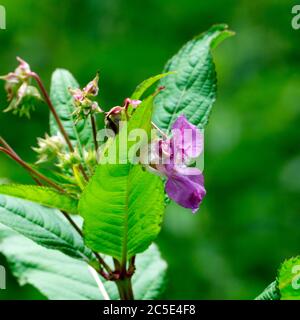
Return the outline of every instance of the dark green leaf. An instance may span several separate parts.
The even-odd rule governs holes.
[[[18,232],[39,244],[47,248],[59,250],[71,256],[84,260],[88,260],[92,258],[92,251],[85,247],[82,239],[69,222],[62,217],[62,213],[57,210],[44,207],[28,201],[8,196],[0,195],[0,223],[5,225]]]
[[[0,252],[5,255],[14,274],[22,285],[26,284],[30,284],[37,288],[40,292],[50,299],[55,300],[102,300],[103,296],[98,289],[96,284],[89,272],[87,264],[79,260],[71,258],[57,251],[44,248],[36,244],[30,240],[8,229],[4,230],[0,224]],[[161,258],[158,249],[153,245],[143,254],[138,256],[136,261],[137,271],[133,278],[133,288],[136,299],[154,299],[159,297],[164,287],[166,264]],[[118,294],[114,283],[110,282],[105,282],[101,279],[104,283],[107,293],[112,300],[118,299]]]

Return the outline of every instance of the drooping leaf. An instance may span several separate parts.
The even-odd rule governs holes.
[[[280,293],[278,287],[278,285],[277,281],[273,281],[259,296],[257,296],[255,300],[280,300]]]
[[[134,92],[131,97],[131,99],[136,99],[136,100],[140,99],[147,90],[158,81],[163,78],[169,75],[170,74],[172,74],[172,72],[167,72],[169,73],[165,73],[154,76],[149,78],[145,80],[137,86]]]
[[[55,300],[102,300],[103,297],[98,289],[96,284],[89,272],[87,264],[79,260],[71,258],[57,251],[44,248],[36,244],[32,241],[8,229],[4,230],[0,224],[0,252],[5,255],[14,274],[18,279],[21,285],[30,284],[37,288],[40,292],[50,299]],[[155,299],[159,297],[163,291],[165,278],[166,264],[161,258],[158,250],[156,246],[152,245],[145,253],[137,257],[136,263],[137,271],[133,278],[133,288],[136,299]],[[114,283],[102,280],[107,292],[112,300],[118,299],[118,294]]]
[[[11,185],[0,185],[0,194],[8,195],[27,200],[38,203],[45,206],[58,209],[72,214],[77,214],[77,210],[78,200],[72,198],[65,194],[60,193],[54,189],[42,186],[10,184]]]
[[[180,114],[184,114],[190,122],[202,129],[207,124],[211,109],[216,97],[216,75],[214,63],[212,58],[211,49],[223,40],[234,33],[228,31],[226,25],[216,25],[187,43],[166,65],[164,72],[175,71],[175,73],[165,78],[161,79],[159,86],[164,86],[165,88],[161,94],[156,98],[155,105],[156,105],[153,120],[159,127],[169,133],[172,124]]]
[[[160,178],[142,169],[140,165],[135,165],[128,161],[124,164],[120,164],[120,158],[124,159],[124,155],[119,152],[117,159],[117,164],[100,164],[97,168],[95,173],[88,185],[84,191],[79,202],[79,213],[84,219],[84,231],[85,241],[88,246],[94,250],[114,257],[123,263],[136,254],[144,251],[156,237],[160,230],[164,208],[164,197],[163,184]],[[136,110],[128,124],[128,133],[137,128],[143,129],[150,135],[153,97],[148,97]],[[122,129],[115,142],[118,147],[119,145],[124,129]],[[127,141],[128,149],[132,146],[133,142]]]
[[[285,261],[281,266],[279,271],[278,280],[278,286],[280,294],[282,300],[300,300],[300,256],[298,256]]]
[[[77,232],[62,215],[62,213],[57,210],[44,207],[28,201],[4,195],[0,195],[0,223],[18,232],[26,237],[47,248],[59,250],[73,257],[84,260],[90,260],[93,256],[91,250],[85,246],[82,239]]]
[[[82,146],[87,145],[91,142],[92,136],[92,130],[91,126],[90,121],[79,121],[76,125],[72,114],[74,111],[74,104],[73,99],[69,91],[69,88],[78,88],[79,86],[77,82],[69,71],[62,69],[58,69],[53,73],[52,77],[50,94],[51,100],[62,123],[74,147],[77,146],[80,152],[82,151]],[[50,119],[50,131],[52,135],[56,135],[59,129],[55,121],[53,116],[51,114]]]

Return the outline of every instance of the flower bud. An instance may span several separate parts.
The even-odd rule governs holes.
[[[17,58],[19,65],[14,72],[11,72],[4,76],[1,76],[0,79],[5,80],[5,89],[7,93],[7,99],[10,103],[8,107],[3,111],[7,112],[10,111],[21,116],[26,115],[29,119],[30,115],[30,111],[34,110],[34,104],[36,99],[40,100],[41,97],[38,90],[34,87],[29,85],[31,74],[31,72],[29,64],[20,58],[18,56]]]
[[[24,114],[27,118],[30,118],[30,113],[35,110],[35,105],[37,100],[42,100],[42,99],[38,90],[34,87],[29,85],[25,82],[24,82],[17,91],[15,95],[11,98],[9,106],[4,110],[4,112],[8,112],[13,111],[11,112],[15,115],[19,115],[21,118]]]
[[[98,87],[99,75],[97,74],[94,80],[93,80],[82,90],[78,88],[76,89],[69,88],[69,92],[70,92],[74,100],[75,106],[75,110],[72,115],[73,115],[75,119],[75,123],[79,122],[78,121],[86,119],[88,116],[93,115],[97,113],[101,113],[104,111],[100,107],[96,101],[91,100],[91,98],[97,96],[99,89]]]
[[[117,134],[119,131],[119,123],[122,119],[122,113],[123,115],[126,111],[124,107],[116,106],[117,107],[113,107],[110,111],[106,113],[105,120],[105,124],[107,128],[112,130]]]
[[[90,82],[87,85],[83,90],[85,96],[89,97],[90,96],[97,96],[99,92],[99,88],[98,84],[99,80],[99,73],[97,73],[95,78]]]
[[[32,148],[37,154],[38,152],[38,161],[35,163],[38,164],[48,162],[56,158],[59,154],[63,153],[64,148],[65,150],[66,144],[63,136],[59,133],[58,132],[56,136],[50,136],[46,133],[45,138],[38,138],[38,147],[34,148]]]
[[[88,150],[84,149],[83,152],[83,158],[85,163],[89,168],[90,170],[94,170],[97,164],[97,154],[95,150],[91,149]]]
[[[72,170],[73,166],[76,166],[81,164],[81,158],[78,149],[75,149],[74,152],[66,153],[59,153],[58,156],[58,163],[55,165],[58,167],[62,170],[64,171],[68,171]]]
[[[141,100],[137,100],[128,98],[126,99],[125,100],[124,106],[126,109],[130,106],[132,106],[133,109],[136,109],[142,102]]]

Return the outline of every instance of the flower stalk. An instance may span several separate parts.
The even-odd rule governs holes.
[[[35,79],[39,87],[50,110],[53,115],[58,126],[60,131],[64,138],[71,152],[75,152],[72,144],[67,133],[66,132],[58,115],[52,103],[48,93],[41,79],[37,73],[33,72],[30,73],[31,77]],[[89,179],[82,165],[80,165],[79,168],[85,180],[88,181]]]
[[[45,176],[39,172],[34,169],[19,157],[16,153],[12,152],[5,148],[1,147],[0,148],[0,152],[2,152],[4,153],[14,160],[19,164],[31,174],[39,179],[44,181],[51,186],[61,192],[65,193],[65,190],[59,186],[50,179]]]
[[[99,147],[97,139],[97,125],[95,116],[92,113],[90,116],[91,120],[93,135],[94,144],[96,153],[97,153]]]

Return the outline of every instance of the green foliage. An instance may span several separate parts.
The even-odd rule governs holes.
[[[156,98],[156,107],[153,120],[160,128],[169,132],[173,123],[180,114],[184,114],[188,119],[192,123],[200,128],[204,128],[208,121],[212,106],[216,97],[216,81],[217,83],[215,68],[212,57],[211,50],[220,42],[234,33],[228,31],[226,25],[215,25],[206,32],[200,35],[187,43],[167,64],[165,68],[165,72],[175,71],[175,73],[161,80],[158,86],[164,86],[165,90]]]
[[[148,172],[142,170],[140,166],[136,165],[114,165],[106,164],[98,167],[94,176],[82,196],[79,203],[79,211],[84,219],[84,229],[85,241],[88,246],[94,250],[112,256],[120,261],[126,261],[136,254],[144,251],[156,237],[160,230],[164,206],[163,201],[164,199],[161,179]]]
[[[0,185],[0,194],[4,194],[31,201],[35,202],[48,207],[55,208],[73,214],[77,214],[77,209],[78,201],[70,196],[58,192],[54,189],[42,186],[26,185],[11,184],[9,185]]]
[[[20,233],[40,245],[50,249],[55,249],[73,257],[84,260],[90,260],[92,257],[92,252],[87,248],[85,246],[82,239],[72,226],[67,221],[62,218],[62,213],[57,210],[44,207],[28,201],[2,195],[0,195],[0,223]]]
[[[79,204],[79,212],[84,219],[84,233],[86,244],[92,249],[114,257],[124,264],[128,259],[136,254],[144,251],[156,237],[160,230],[164,208],[164,197],[163,184],[160,178],[142,169],[141,165],[132,165],[126,157],[127,164],[108,164],[100,164],[97,168],[95,173],[82,195]],[[151,96],[144,101],[135,112],[129,122],[128,127],[128,132],[136,128],[140,128],[145,130],[150,134],[153,102],[153,97]],[[120,133],[115,140],[116,147],[120,144],[120,136],[124,135],[125,127]],[[133,143],[128,141],[127,150],[129,150]],[[118,159],[124,158],[124,154],[119,152]]]
[[[3,50],[1,56],[1,73],[7,72],[16,65],[12,59],[17,53],[28,60],[45,81],[56,66],[65,66],[74,73],[81,83],[85,83],[99,68],[103,81],[101,87],[101,106],[112,106],[122,101],[141,79],[159,72],[166,58],[195,33],[205,29],[214,21],[225,21],[237,31],[237,36],[215,50],[214,55],[218,73],[218,99],[213,110],[213,125],[208,126],[206,132],[206,154],[207,174],[206,185],[209,193],[199,216],[194,217],[172,203],[168,208],[165,216],[164,231],[160,234],[159,242],[162,252],[171,266],[168,273],[170,280],[166,296],[170,299],[251,299],[266,285],[266,281],[274,272],[274,267],[287,256],[292,256],[299,251],[300,236],[299,203],[300,184],[299,113],[300,89],[299,32],[292,29],[288,20],[292,17],[287,12],[287,1],[198,1],[194,0],[133,2],[129,11],[127,1],[117,1],[113,7],[110,0],[95,1],[89,0],[76,7],[71,1],[61,2],[55,7],[52,0],[35,1],[2,0],[1,4],[5,5],[11,17],[8,29],[0,34]],[[40,136],[45,132],[47,107],[42,106],[35,109],[31,122],[6,114],[0,114],[0,131],[20,154],[30,158],[28,146],[33,145],[33,137]],[[6,178],[23,183],[31,183],[30,177],[4,156],[0,156],[0,179]],[[22,299],[31,297],[26,288],[20,288],[8,279],[7,290],[0,291],[2,298]],[[5,104],[5,92],[0,88],[1,107]],[[182,260],[186,261],[184,278],[182,276]],[[34,19],[29,19],[35,11]],[[80,19],[73,18],[80,15]]]
[[[35,287],[48,298],[54,300],[102,300],[103,298],[96,285],[95,281],[89,273],[87,264],[79,260],[71,258],[57,251],[44,248],[36,244],[30,240],[8,229],[4,229],[0,224],[0,252],[4,254],[8,261],[14,274],[18,279],[21,285],[30,284]],[[135,293],[137,299],[153,299],[158,298],[162,291],[164,284],[166,266],[165,262],[161,259],[158,249],[153,245],[143,254],[137,258],[137,272],[133,278],[133,286]],[[108,294],[111,299],[118,299],[118,294],[115,285],[111,282],[105,282],[104,284]]]
[[[62,123],[74,147],[77,146],[81,152],[83,146],[88,145],[92,138],[92,132],[91,125],[90,121],[80,121],[75,125],[72,113],[74,112],[74,104],[73,99],[69,91],[69,87],[74,89],[79,87],[77,82],[69,71],[62,69],[58,69],[53,73],[52,77],[50,94],[51,100]],[[56,135],[59,130],[57,124],[52,115],[50,117],[50,131],[52,135]]]
[[[300,300],[300,256],[298,256],[285,261],[282,265],[279,271],[278,280],[278,287],[280,291],[280,295],[282,300]]]

